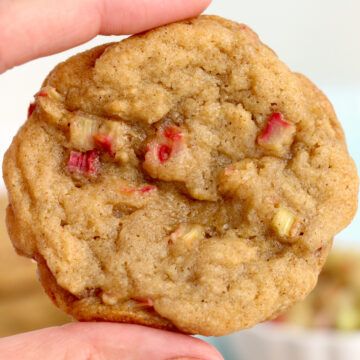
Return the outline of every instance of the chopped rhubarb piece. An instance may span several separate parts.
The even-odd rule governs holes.
[[[156,186],[152,185],[144,185],[144,186],[138,189],[129,187],[124,187],[120,189],[120,192],[127,194],[132,194],[136,192],[138,192],[142,194],[148,193],[157,189]]]
[[[28,110],[28,117],[30,117],[36,108],[36,104],[35,102],[31,102],[29,105]],[[46,97],[47,95],[47,93],[43,91],[41,91],[36,94],[35,93],[35,97]]]
[[[92,175],[96,174],[99,169],[100,162],[98,153],[94,150],[91,150],[86,153],[87,155],[87,173],[91,175]]]
[[[172,126],[170,127],[166,127],[163,132],[164,136],[169,139],[173,141],[176,141],[181,139],[182,138],[182,134],[179,128],[175,127],[176,126]]]
[[[117,304],[118,300],[119,299],[115,296],[109,293],[103,293],[101,297],[104,304],[112,306]]]
[[[154,305],[154,303],[152,299],[148,298],[133,298],[131,299],[137,302],[139,306],[144,307],[153,307]]]
[[[83,152],[94,149],[95,144],[94,143],[94,135],[98,130],[98,122],[90,118],[83,116],[79,115],[75,115],[70,123],[70,140],[73,148]]]
[[[296,216],[289,210],[283,207],[280,207],[277,211],[272,221],[272,225],[274,229],[280,237],[291,236],[292,232],[292,228],[296,221]]]
[[[98,134],[94,135],[94,141],[97,146],[102,150],[109,154],[112,157],[116,156],[115,155],[115,153],[113,149],[112,140],[110,136],[102,134]]]
[[[170,251],[173,256],[183,256],[186,252],[191,251],[199,247],[200,243],[205,237],[205,231],[203,226],[198,224],[183,224],[185,223],[179,225],[177,229],[172,233],[170,234],[168,242]]]
[[[146,164],[152,164],[156,166],[161,165],[180,152],[185,146],[184,135],[178,127],[174,126],[168,126],[159,130],[155,138],[151,142],[147,144],[146,149],[145,160],[145,166],[147,166]]]
[[[281,113],[274,113],[269,116],[267,123],[257,139],[258,144],[276,155],[284,155],[288,146],[292,143],[294,134],[296,129],[294,125],[286,121]]]
[[[36,104],[35,102],[31,102],[29,105],[28,110],[28,117],[30,117],[36,108]]]
[[[186,247],[190,247],[193,242],[201,239],[204,238],[204,229],[201,225],[193,224],[181,224],[170,236],[171,241],[174,243],[180,241],[181,241],[182,245],[185,245]]]
[[[170,157],[171,153],[171,147],[165,144],[163,144],[159,146],[158,151],[158,158],[161,163],[163,163],[167,161]]]
[[[284,128],[286,128],[290,127],[290,123],[284,120],[283,114],[279,113],[274,113],[270,115],[270,116],[265,127],[259,137],[259,141],[265,141],[269,139],[269,138],[273,136]]]
[[[73,151],[71,151],[70,156],[68,162],[68,169],[70,172],[81,171],[85,171],[86,167],[86,165],[85,154],[79,152]]]
[[[122,188],[121,187],[119,191],[121,191],[119,192],[129,195],[127,194],[132,194],[137,190],[134,188],[127,187],[123,187]]]
[[[67,166],[70,173],[79,173],[83,175],[96,175],[99,169],[100,165],[99,155],[96,150],[91,150],[84,153],[76,151],[71,151]]]
[[[138,190],[139,192],[143,193],[147,193],[152,191],[156,189],[156,186],[152,185],[146,185],[144,186]]]

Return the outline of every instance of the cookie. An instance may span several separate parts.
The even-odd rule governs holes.
[[[19,253],[37,260],[42,283],[55,303],[78,320],[102,320],[136,323],[194,334],[223,335],[274,317],[295,302],[304,298],[312,289],[331,246],[332,238],[351,221],[357,206],[358,181],[355,166],[347,151],[343,131],[327,98],[306,78],[290,71],[267,46],[263,45],[255,33],[246,26],[212,16],[201,17],[169,25],[79,54],[56,67],[48,77],[29,108],[28,120],[16,136],[5,157],[4,172],[10,199],[7,219],[11,238]]]
[[[1,320],[0,325],[0,337],[8,336],[41,328],[46,327],[63,324],[70,321],[70,318],[54,306],[45,294],[36,277],[36,265],[24,258],[21,258],[15,254],[7,235],[5,223],[5,211],[7,204],[7,200],[4,194],[0,192],[0,316]]]

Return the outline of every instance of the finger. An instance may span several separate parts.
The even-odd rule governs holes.
[[[161,25],[178,20],[195,16],[201,13],[209,4],[211,0],[124,0],[120,1],[108,0],[104,0],[103,5],[101,29],[101,34],[132,34]]]
[[[198,339],[188,336],[135,325],[107,323],[74,323],[59,327],[50,328],[0,339],[0,352],[3,358],[9,360],[35,360],[42,359],[61,360],[65,359],[70,360],[103,359],[112,360],[144,360],[196,359],[203,360],[222,360],[221,355],[210,345]]]
[[[7,69],[35,58],[55,53],[80,44],[92,38],[98,34],[128,34],[140,32],[150,28],[170,22],[194,16],[204,10],[211,0],[76,0],[0,0],[0,73]]]

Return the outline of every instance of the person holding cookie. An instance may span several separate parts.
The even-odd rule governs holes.
[[[39,21],[28,30],[30,34],[44,41],[51,25],[54,30],[50,49],[42,43],[22,42],[19,46],[8,47],[1,66],[5,67],[85,40],[99,33],[137,33],[122,41],[102,45],[76,55],[55,67],[44,81],[29,107],[27,120],[16,136],[4,157],[3,172],[8,193],[7,224],[11,240],[19,254],[36,260],[41,284],[56,306],[82,323],[23,335],[3,341],[15,348],[19,341],[33,345],[46,334],[46,354],[60,351],[52,342],[64,342],[68,348],[78,349],[85,338],[84,357],[94,357],[94,351],[106,358],[152,359],[173,358],[217,359],[220,355],[208,345],[184,335],[223,336],[274,318],[295,303],[305,298],[313,288],[332,245],[332,238],[351,222],[357,208],[358,178],[354,163],[347,150],[344,133],[333,109],[325,95],[306,77],[290,70],[248,26],[215,16],[196,16],[208,3],[204,1],[158,1],[148,2],[77,2],[76,6],[63,3],[56,16],[66,13],[66,23],[53,21],[44,29]],[[16,42],[16,31],[5,31],[4,42]],[[15,1],[5,11],[21,14],[20,2]],[[63,32],[60,43],[56,32],[76,22],[78,28]],[[50,8],[46,19],[56,19]],[[122,23],[114,13],[122,13]]]

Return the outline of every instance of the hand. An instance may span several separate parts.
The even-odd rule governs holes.
[[[140,32],[150,28],[174,21],[198,15],[212,0],[0,0],[0,73],[15,66],[36,58],[56,53],[78,45],[87,41],[99,34],[107,35],[114,34],[130,34]]]
[[[87,41],[99,34],[127,34],[139,32],[165,23],[197,15],[207,6],[211,0],[36,0],[0,0],[0,73],[10,68],[35,58],[59,52]],[[135,325],[108,323],[74,323],[63,326],[45,329],[0,339],[0,357],[9,360],[59,360],[113,360],[158,360],[191,358],[205,360],[222,360],[221,355],[212,347],[203,341],[187,336]]]
[[[111,360],[166,360],[170,359],[185,360],[221,360],[222,358],[217,351],[205,342],[188,336],[135,325],[108,323],[73,323],[64,326],[49,328],[0,339],[0,349],[1,359],[14,360]]]

